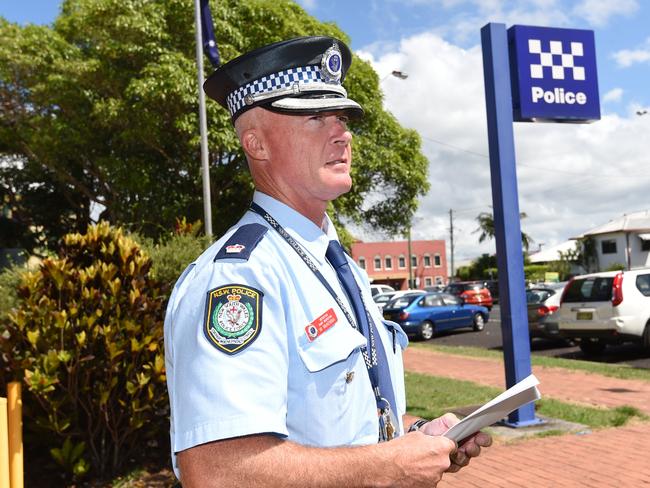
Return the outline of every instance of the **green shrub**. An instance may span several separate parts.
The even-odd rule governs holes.
[[[26,269],[21,266],[13,266],[0,271],[0,334],[2,334],[2,323],[7,317],[9,312],[18,306],[19,301],[17,291],[17,289],[21,279],[21,274]]]
[[[168,238],[156,244],[149,240],[143,240],[143,246],[151,257],[153,263],[151,273],[164,287],[166,291],[170,291],[177,279],[188,265],[192,262],[214,241],[213,237],[199,235],[200,223],[189,224],[183,219],[177,221],[175,232]]]
[[[621,263],[613,263],[609,265],[604,271],[621,271],[626,270],[626,265],[625,265]]]
[[[149,274],[152,262],[132,239],[105,223],[89,228],[86,234],[65,235],[58,257],[44,259],[39,270],[24,274],[18,291],[21,302],[18,308],[9,314],[4,335],[0,340],[0,348],[3,354],[0,366],[25,384],[27,404],[32,400],[36,408],[27,410],[32,417],[24,419],[56,434],[57,442],[49,451],[59,464],[79,477],[90,469],[101,476],[113,475],[138,451],[146,450],[147,441],[166,439],[168,426],[168,404],[165,381],[162,325],[164,301],[160,286]]]

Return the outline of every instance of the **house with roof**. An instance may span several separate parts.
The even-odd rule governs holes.
[[[623,215],[609,222],[589,230],[565,242],[530,255],[528,260],[533,264],[542,264],[561,259],[559,254],[576,249],[576,240],[590,238],[592,242],[592,264],[589,271],[600,271],[605,270],[615,265],[621,265],[628,269],[650,267],[650,210],[646,210]],[[585,273],[584,269],[574,265],[571,270],[575,273]]]
[[[589,230],[573,239],[590,238],[594,240],[597,263],[600,270],[604,270],[616,264],[622,264],[627,269],[650,267],[650,209],[637,212],[626,214],[605,224]]]

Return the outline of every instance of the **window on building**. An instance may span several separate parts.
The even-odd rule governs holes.
[[[424,262],[424,267],[427,268],[431,267],[431,257],[429,254],[425,254],[423,258]]]
[[[434,257],[434,266],[436,267],[440,267],[441,265],[441,258],[440,254],[435,254]]]
[[[650,251],[650,239],[641,239],[641,251]]]
[[[364,257],[360,257],[358,263],[359,263],[359,267],[365,270],[366,268],[366,261]]]
[[[417,267],[418,264],[417,255],[411,255],[411,266],[413,267]]]
[[[404,255],[400,255],[398,259],[398,266],[400,269],[404,269],[406,266],[405,261],[405,257]]]
[[[390,256],[386,256],[384,260],[385,264],[385,269],[389,270],[392,269],[392,257]]]
[[[374,258],[374,269],[377,270],[381,270],[382,266],[381,265],[381,257],[378,256]]]
[[[615,254],[617,253],[617,249],[616,240],[612,239],[608,240],[605,240],[601,241],[601,248],[602,254]]]
[[[433,285],[433,281],[431,277],[425,277],[425,286],[431,286]]]

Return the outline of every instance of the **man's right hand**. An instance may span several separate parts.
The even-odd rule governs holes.
[[[407,487],[416,486],[434,486],[441,480],[443,473],[449,469],[451,463],[450,456],[456,451],[457,447],[455,442],[445,437],[427,435],[421,432],[411,432],[389,442],[378,445],[388,452],[392,466],[402,474],[397,477],[397,483],[393,477],[391,486]],[[377,470],[381,473],[381,466]]]

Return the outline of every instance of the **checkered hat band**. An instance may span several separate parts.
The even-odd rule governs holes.
[[[292,87],[296,83],[303,85],[307,85],[313,83],[323,83],[321,76],[319,66],[315,65],[311,66],[292,68],[265,76],[251,82],[241,87],[230,94],[227,98],[227,105],[232,117],[246,105],[244,100],[247,95],[254,96]]]

